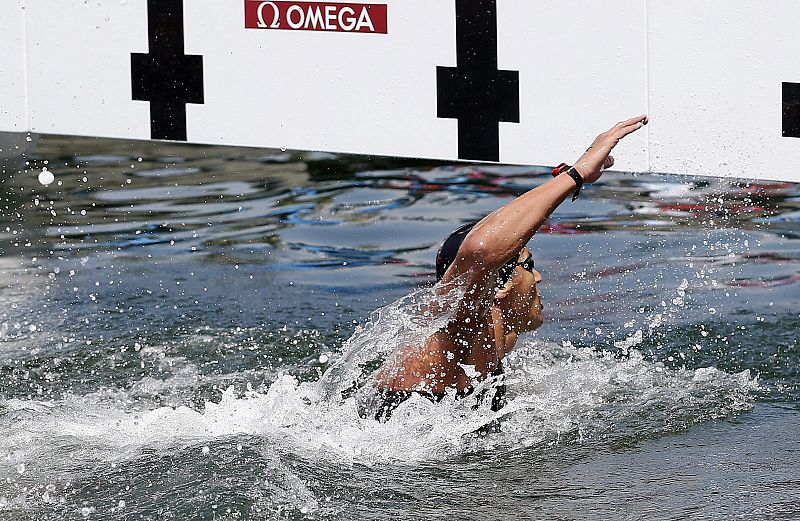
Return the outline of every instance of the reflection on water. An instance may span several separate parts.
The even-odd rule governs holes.
[[[791,516],[799,503],[797,470],[798,326],[800,188],[796,185],[610,173],[573,203],[565,203],[532,241],[548,315],[545,326],[523,341],[508,363],[509,404],[502,410],[503,432],[484,439],[468,435],[495,416],[486,403],[476,409],[456,401],[408,400],[386,425],[359,419],[346,386],[364,376],[370,357],[432,325],[417,322],[413,298],[368,317],[371,311],[432,283],[437,243],[459,224],[482,216],[549,177],[545,168],[453,165],[325,154],[49,137],[40,142],[25,172],[4,176],[0,234],[0,511],[15,518],[248,519],[556,518]],[[44,166],[57,176],[48,188],[35,179]],[[337,377],[330,399],[320,399],[320,388]]]

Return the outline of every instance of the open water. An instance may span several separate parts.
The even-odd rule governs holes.
[[[445,164],[279,151],[44,137],[21,168],[6,162],[0,188],[0,519],[331,519],[335,520],[688,519],[790,519],[800,517],[800,349],[800,185],[608,173],[575,202],[562,205],[529,245],[544,279],[545,326],[521,340],[507,365],[509,396],[500,432],[480,439],[468,434],[493,417],[487,407],[469,408],[463,402],[410,400],[385,424],[357,418],[351,393],[394,341],[421,336],[433,326],[414,315],[429,296],[437,245],[454,227],[485,214],[548,178],[546,169]],[[46,166],[56,182],[43,187],[36,178]]]

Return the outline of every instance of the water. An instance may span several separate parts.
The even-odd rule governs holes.
[[[799,186],[609,173],[577,201],[565,203],[529,245],[544,276],[545,326],[521,340],[507,364],[508,405],[499,413],[450,399],[434,405],[422,399],[405,402],[386,425],[357,418],[352,391],[396,339],[422,334],[436,325],[419,319],[433,276],[433,256],[440,240],[459,224],[481,216],[548,177],[537,168],[464,166],[292,152],[47,137],[39,142],[25,173],[4,175],[0,235],[0,519],[676,519],[788,519],[800,515],[798,383]],[[503,432],[479,439],[470,433],[499,415]],[[36,179],[45,166],[56,178],[46,187]]]

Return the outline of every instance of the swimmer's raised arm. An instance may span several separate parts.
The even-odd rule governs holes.
[[[471,285],[485,286],[489,290],[495,281],[489,275],[495,273],[524,247],[543,223],[576,187],[575,181],[567,175],[561,175],[529,191],[485,217],[471,231],[460,246],[457,257],[445,274],[443,280],[448,281],[466,273]],[[574,166],[585,183],[591,183],[600,178],[603,170],[612,166],[615,160],[609,154],[621,139],[639,129],[649,121],[645,114],[621,122],[599,135]]]
[[[577,172],[561,175],[531,190],[492,213],[476,224],[466,224],[448,236],[437,253],[437,275],[444,282],[465,278],[466,291],[446,326],[425,338],[401,347],[374,374],[372,383],[366,389],[359,415],[385,421],[400,403],[417,393],[435,402],[441,400],[449,390],[456,390],[458,396],[466,396],[473,392],[475,383],[491,377],[502,378],[502,359],[513,349],[519,334],[534,330],[542,324],[542,305],[537,286],[542,280],[525,245],[560,203],[576,189],[575,175],[588,183],[598,180],[603,170],[614,163],[609,153],[621,139],[648,122],[644,115],[621,122],[598,136],[573,167]],[[494,412],[502,408],[502,386],[495,386],[491,407]],[[444,292],[449,291],[450,285],[438,286]]]

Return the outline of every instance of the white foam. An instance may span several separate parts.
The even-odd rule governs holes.
[[[622,356],[576,347],[568,341],[561,346],[524,337],[504,363],[508,403],[498,412],[491,411],[491,391],[479,404],[474,397],[497,382],[489,380],[480,383],[472,398],[458,400],[452,395],[435,404],[417,395],[398,406],[387,424],[359,417],[349,390],[366,376],[365,365],[440,328],[453,311],[451,304],[461,296],[459,285],[445,292],[423,289],[375,312],[366,324],[358,328],[318,382],[300,382],[290,374],[265,375],[271,382],[254,391],[246,384],[225,389],[218,398],[200,407],[157,407],[157,403],[190,403],[185,392],[210,384],[242,380],[242,374],[202,376],[189,361],[174,358],[173,374],[163,380],[147,376],[125,389],[99,391],[51,402],[16,399],[0,402],[0,458],[0,480],[25,486],[58,476],[68,479],[82,469],[87,472],[99,465],[138,459],[143,450],[169,453],[177,447],[189,447],[199,457],[215,457],[215,448],[239,437],[263,441],[272,453],[341,464],[415,463],[443,459],[488,449],[512,451],[521,447],[590,442],[601,445],[611,439],[634,441],[644,436],[674,431],[711,418],[719,418],[751,407],[757,383],[747,371],[733,375],[711,368],[673,370],[645,358],[635,347],[641,341],[638,333],[623,341],[627,352]],[[316,501],[290,471],[283,473],[287,497],[302,497],[302,505],[313,510]],[[481,438],[471,433],[498,418],[502,423],[502,432]],[[689,283],[683,282],[676,291],[682,297]],[[648,330],[658,326],[648,320]]]
[[[214,439],[243,435],[262,437],[281,450],[345,463],[413,462],[444,458],[490,446],[512,448],[568,440],[581,440],[622,430],[644,435],[672,430],[706,419],[719,417],[750,407],[756,383],[746,371],[733,376],[709,367],[696,370],[670,370],[648,361],[634,349],[625,360],[587,350],[526,341],[507,361],[507,379],[510,399],[504,409],[494,414],[486,402],[473,409],[474,402],[448,397],[436,405],[419,396],[402,403],[387,424],[358,418],[353,398],[321,402],[314,383],[300,383],[291,375],[281,375],[263,392],[226,389],[217,402],[207,402],[203,409],[161,407],[134,413],[103,402],[101,397],[73,397],[56,403],[13,399],[3,403],[3,453],[13,455],[2,475],[16,473],[19,464],[27,464],[28,471],[49,470],[77,457],[115,461],[133,457],[144,447],[168,449],[176,444],[197,444],[198,449]],[[503,417],[502,432],[480,441],[468,434],[497,417]]]
[[[419,289],[389,305],[374,311],[363,326],[359,326],[344,345],[340,356],[324,373],[317,385],[317,391],[320,398],[329,401],[338,399],[342,392],[356,384],[362,374],[363,366],[374,361],[384,359],[398,349],[408,345],[412,345],[429,336],[444,326],[456,310],[455,304],[463,297],[465,286],[462,279],[450,283]]]

